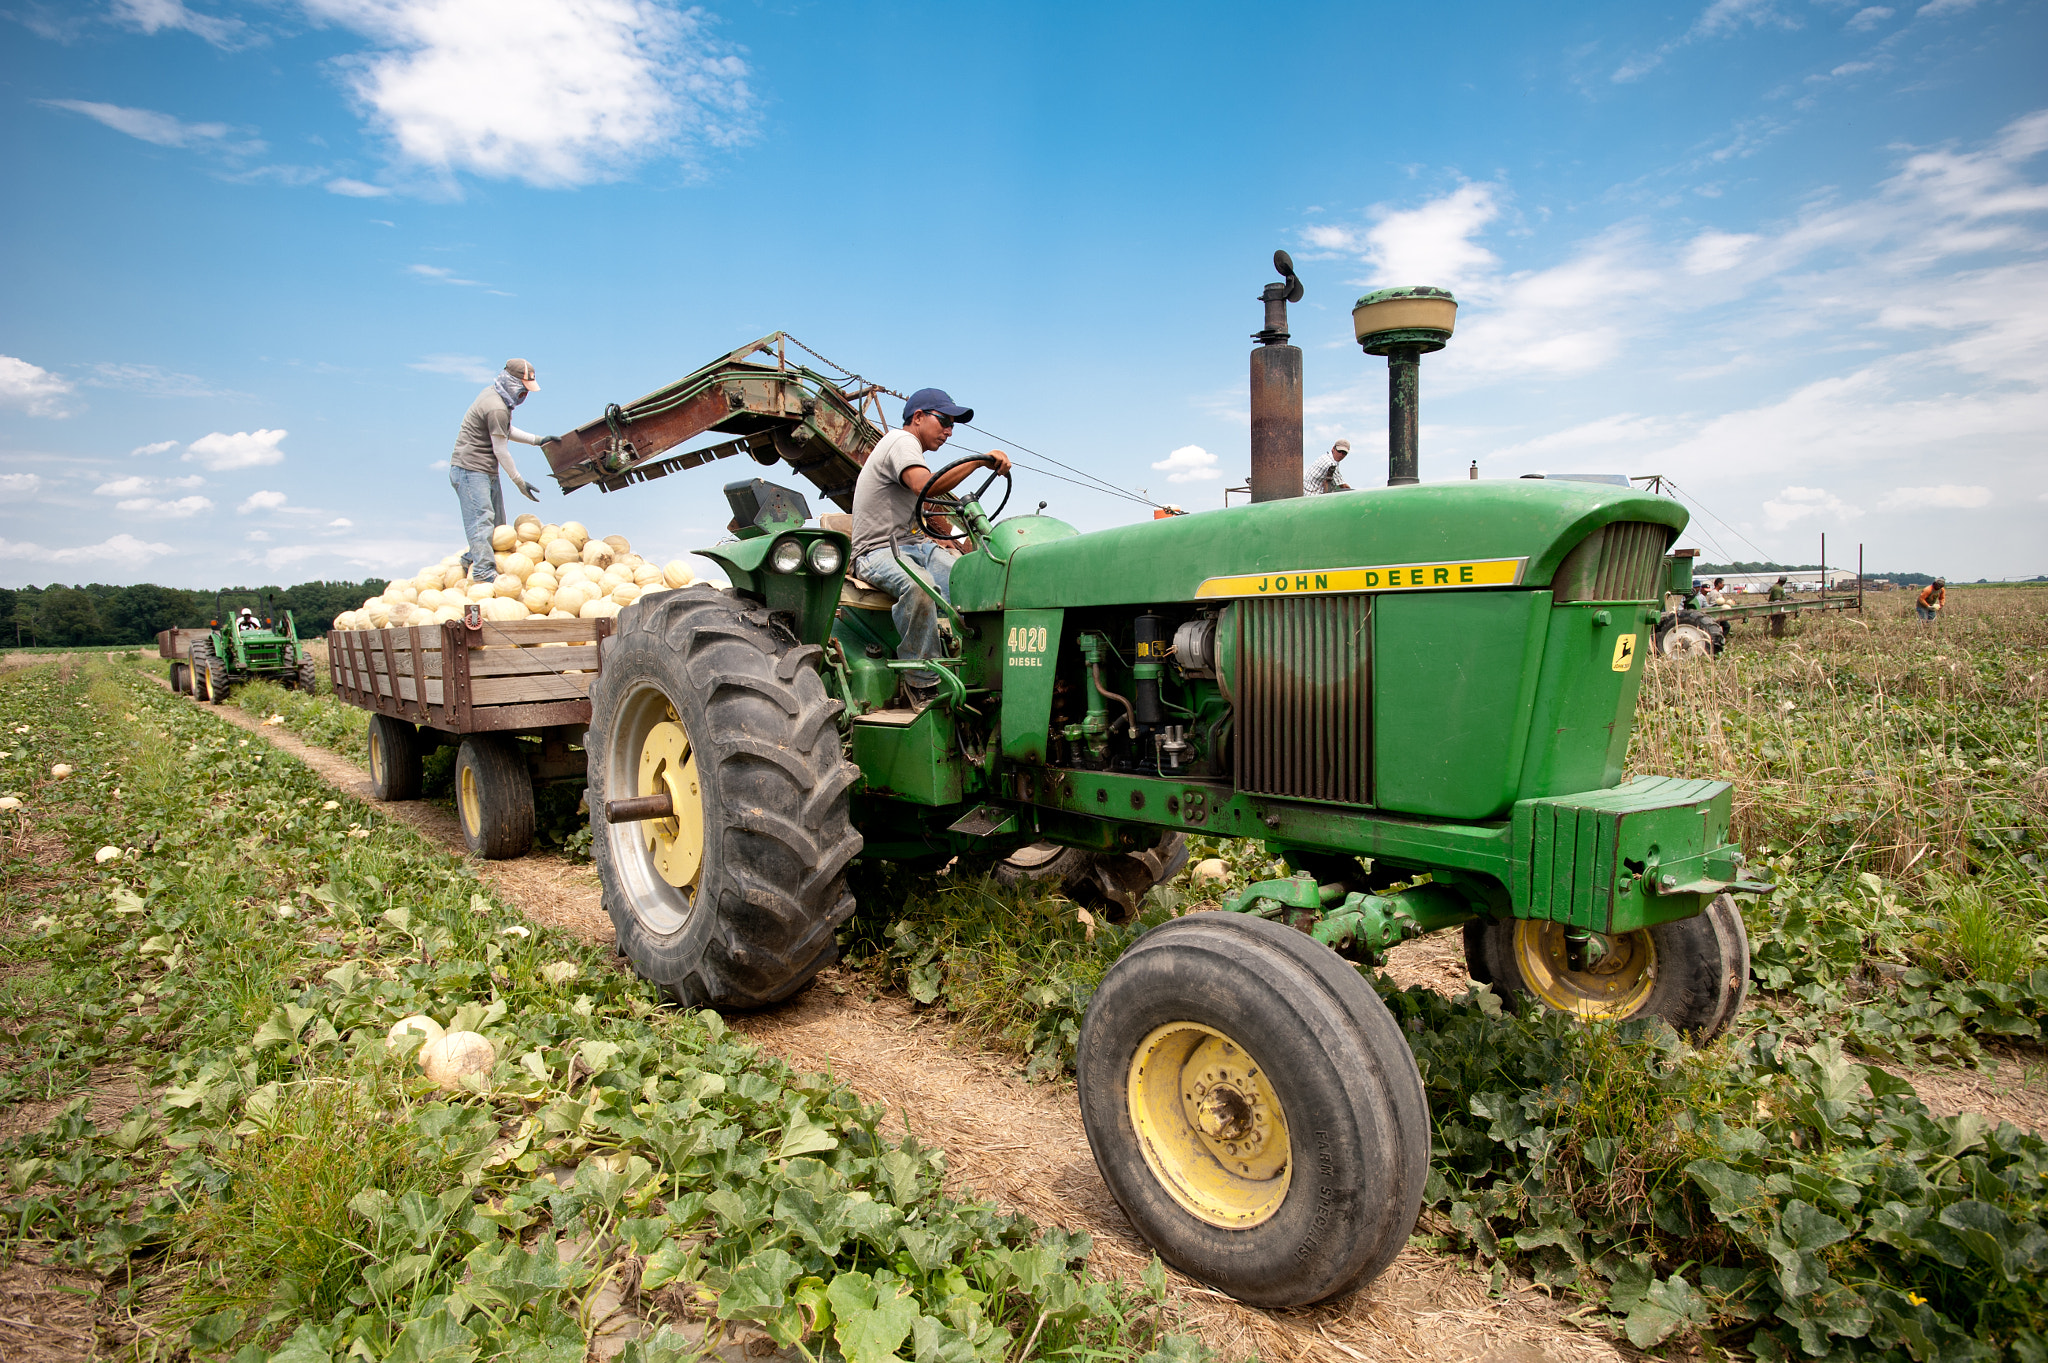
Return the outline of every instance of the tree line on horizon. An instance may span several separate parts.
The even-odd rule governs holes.
[[[301,638],[323,637],[335,616],[384,591],[386,579],[370,579],[358,582],[316,581],[289,586],[232,587],[216,590],[187,590],[149,584],[119,585],[102,584],[33,586],[0,590],[0,647],[35,646],[114,646],[151,644],[163,629],[203,627],[219,617],[219,612],[249,604],[261,615],[274,615],[281,628],[285,611],[290,613]]]

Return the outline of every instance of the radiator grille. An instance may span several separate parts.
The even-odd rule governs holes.
[[[1236,627],[1234,779],[1241,791],[1361,805],[1370,803],[1370,627],[1371,596],[1326,595],[1313,597],[1241,600],[1233,609]]]
[[[1669,527],[1652,523],[1617,522],[1591,532],[1561,563],[1553,581],[1553,600],[1560,604],[1572,601],[1642,601],[1660,598],[1664,554],[1675,534]]]

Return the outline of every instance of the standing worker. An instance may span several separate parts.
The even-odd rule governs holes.
[[[919,496],[949,491],[975,471],[977,461],[1005,473],[1011,461],[1001,450],[990,450],[935,480],[926,460],[951,438],[955,421],[972,421],[972,410],[955,404],[945,391],[927,388],[915,391],[906,402],[902,427],[885,435],[868,455],[854,488],[852,515],[852,574],[896,599],[891,615],[900,639],[896,657],[903,660],[945,657],[936,606],[910,575],[921,571],[942,596],[949,596],[950,570],[958,555],[953,548],[923,536],[913,523]],[[930,671],[905,671],[902,684],[913,705],[928,704],[940,682]]]
[[[1945,580],[1937,577],[1919,594],[1916,606],[1917,617],[1922,623],[1936,623],[1945,603]]]
[[[1328,454],[1311,467],[1304,480],[1303,495],[1317,495],[1351,490],[1342,477],[1338,467],[1350,451],[1349,441],[1340,439],[1334,443]]]
[[[502,468],[519,492],[536,503],[539,496],[520,474],[509,452],[510,441],[537,446],[555,438],[535,436],[510,425],[511,410],[538,388],[536,372],[528,360],[508,359],[502,372],[476,398],[462,420],[450,461],[450,481],[458,497],[464,536],[469,546],[461,561],[472,581],[489,582],[497,577],[492,539],[494,527],[507,521],[497,470]]]
[[[1787,620],[1787,612],[1781,610],[1772,612],[1770,618],[1770,634],[1772,638],[1784,638]],[[1788,578],[1782,574],[1769,590],[1768,600],[1772,602],[1781,602],[1788,598]]]

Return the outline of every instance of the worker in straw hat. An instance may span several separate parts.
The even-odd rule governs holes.
[[[474,581],[489,582],[497,576],[491,539],[495,526],[507,522],[498,472],[501,467],[518,491],[531,501],[538,501],[537,493],[521,476],[508,450],[511,442],[538,446],[555,438],[532,435],[510,424],[511,411],[539,386],[534,366],[525,359],[508,359],[503,369],[477,397],[462,420],[450,461],[450,480],[458,497],[464,536],[469,547],[460,562]]]

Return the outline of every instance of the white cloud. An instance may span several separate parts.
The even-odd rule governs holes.
[[[260,490],[253,493],[236,508],[238,514],[248,514],[255,511],[264,511],[277,510],[284,507],[288,500],[287,495],[283,492],[271,490]]]
[[[0,405],[17,407],[34,416],[61,417],[67,415],[59,400],[72,391],[73,384],[27,361],[0,354]]]
[[[195,495],[172,500],[143,497],[117,502],[117,510],[132,513],[147,513],[155,516],[183,519],[213,508],[214,503],[206,497]]]
[[[451,269],[424,264],[414,264],[407,267],[407,272],[436,282],[460,286],[485,287],[482,281],[460,277]]]
[[[236,130],[226,124],[217,122],[191,123],[160,111],[89,101],[64,99],[42,101],[48,105],[89,117],[116,131],[156,145],[175,148],[194,148],[218,151],[232,155],[254,155],[266,150],[266,144],[259,139],[235,140]]]
[[[347,518],[337,518],[329,522],[328,528],[335,529],[344,529],[353,527],[353,521]]]
[[[179,442],[172,440],[164,440],[146,444],[135,448],[131,452],[131,456],[152,456],[164,453],[177,447]]]
[[[1683,36],[1660,46],[1651,52],[1629,58],[1613,73],[1612,80],[1620,84],[1640,79],[1662,64],[1671,53],[1700,39],[1724,36],[1747,26],[1758,28],[1770,27],[1794,31],[1803,25],[1796,15],[1781,12],[1774,0],[1712,0]]]
[[[1977,4],[1979,0],[1931,0],[1931,2],[1920,7],[1916,12],[1916,17],[1937,17],[1969,10]]]
[[[87,564],[116,569],[137,569],[153,559],[174,553],[172,546],[163,543],[147,542],[122,532],[94,545],[49,549],[33,542],[0,540],[0,559],[14,559],[67,564]]]
[[[254,530],[247,533],[245,540],[252,542],[268,542],[272,539],[268,531]]]
[[[1470,182],[1449,193],[1411,210],[1374,209],[1375,223],[1361,235],[1360,252],[1372,267],[1374,282],[1394,284],[1430,284],[1460,293],[1494,272],[1499,264],[1498,257],[1472,239],[1499,215],[1496,186]]]
[[[469,382],[488,383],[494,379],[499,369],[480,356],[449,354],[431,354],[411,363],[409,367],[417,371],[459,378]]]
[[[1492,451],[1488,456],[1489,461],[1506,460],[1526,463],[1545,455],[1564,455],[1568,459],[1580,450],[1626,444],[1637,444],[1660,437],[1669,430],[1669,422],[1662,418],[1622,412]],[[1568,470],[1558,464],[1559,470],[1576,472],[1597,471],[1574,466]]]
[[[1729,233],[1710,229],[1699,234],[1688,246],[1684,266],[1687,273],[1694,275],[1717,273],[1739,264],[1750,248],[1761,239],[1758,235]]]
[[[347,85],[375,129],[391,141],[396,159],[445,178],[461,171],[548,187],[573,186],[611,177],[652,156],[733,145],[750,138],[755,108],[744,59],[711,36],[709,15],[650,0],[302,0],[309,15],[367,36],[375,48],[344,61]]]
[[[131,474],[102,484],[94,488],[95,495],[122,497],[132,497],[151,493],[161,490],[184,490],[202,486],[205,480],[197,475],[177,478],[153,478]]]
[[[207,468],[217,472],[281,463],[285,456],[278,445],[289,433],[282,429],[260,429],[252,432],[211,433],[192,442],[183,458],[187,461],[199,461]]]
[[[340,177],[329,182],[326,187],[329,192],[347,197],[364,198],[386,197],[395,192],[389,188],[346,177]]]
[[[1880,502],[1881,507],[1888,510],[1949,509],[1977,509],[1989,505],[1992,499],[1991,489],[1983,486],[1944,484],[1930,487],[1900,487],[1887,494]]]
[[[0,495],[25,498],[34,496],[42,487],[42,480],[38,475],[31,473],[19,473],[17,474],[0,474]]]
[[[169,370],[156,365],[138,364],[96,363],[92,366],[85,382],[94,387],[140,392],[153,396],[215,398],[242,398],[246,395],[219,388],[197,376]]]
[[[1168,473],[1168,481],[1175,483],[1197,482],[1217,479],[1223,476],[1216,466],[1218,456],[1198,446],[1188,445],[1174,450],[1165,459],[1152,463],[1151,467]]]
[[[215,17],[194,12],[178,0],[114,0],[109,17],[116,21],[150,35],[165,30],[180,30],[190,32],[217,47],[228,48],[235,46],[238,36],[245,32],[247,26],[239,19]]]
[[[1852,519],[1862,514],[1860,510],[1843,502],[1840,498],[1824,489],[1788,485],[1775,497],[1762,503],[1766,521],[1772,530],[1781,530],[1801,520],[1823,516],[1836,520]]]
[[[1896,13],[1893,8],[1882,6],[1867,6],[1857,11],[1847,22],[1846,27],[1853,31],[1869,31]]]

